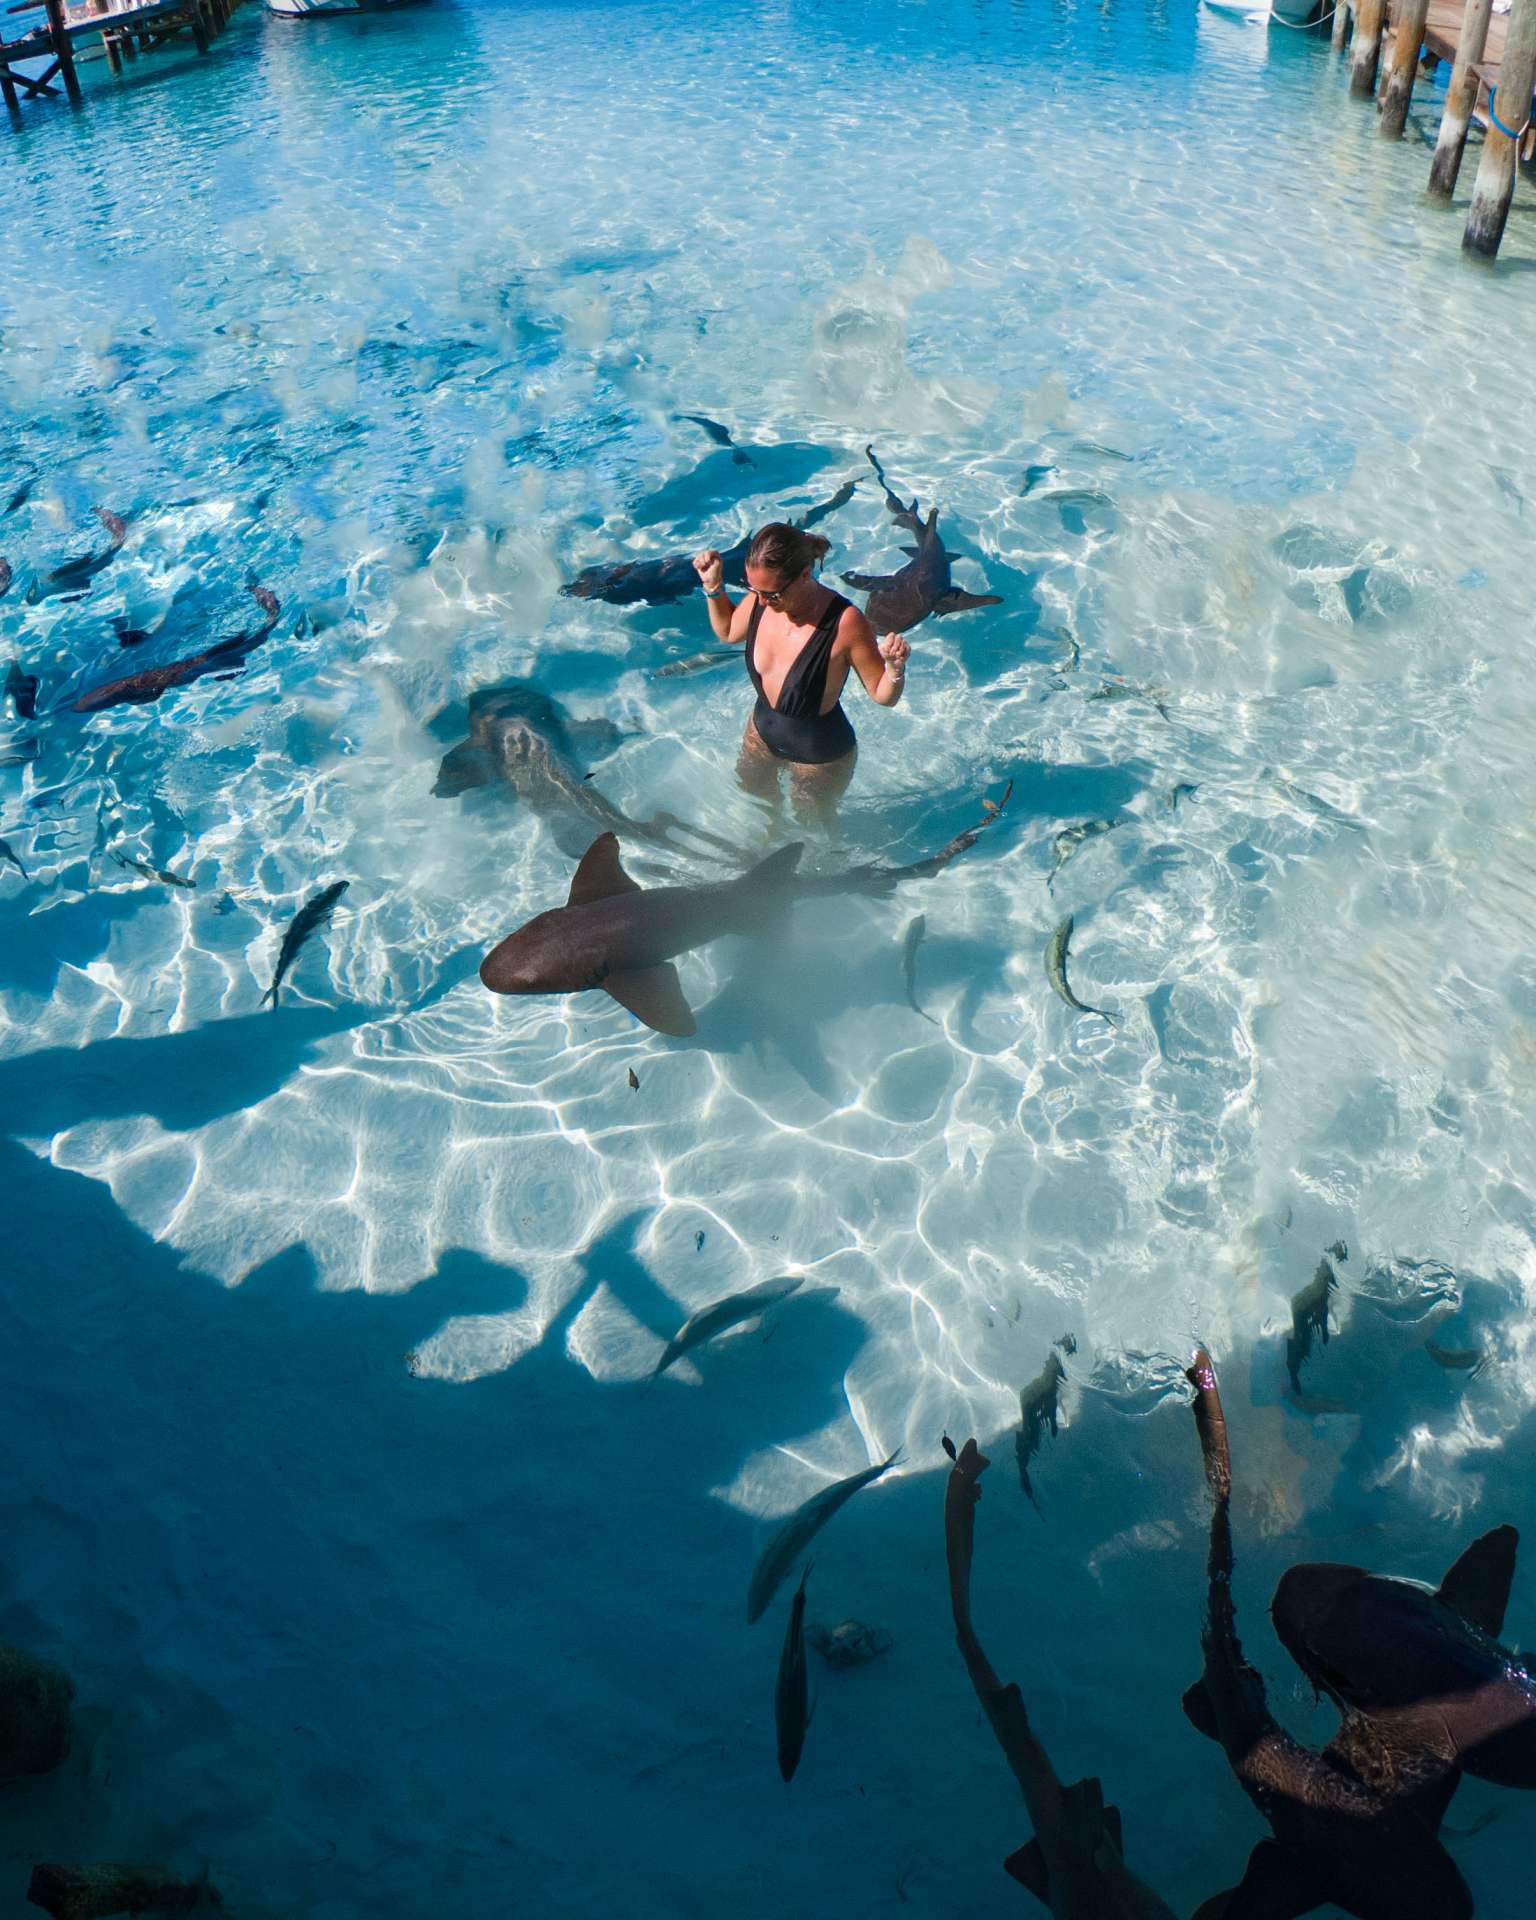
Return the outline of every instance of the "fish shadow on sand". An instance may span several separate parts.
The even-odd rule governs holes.
[[[732,449],[722,448],[700,460],[692,469],[667,481],[634,505],[629,517],[634,528],[644,528],[675,522],[687,527],[702,526],[707,519],[750,497],[773,494],[802,486],[833,463],[849,461],[846,451],[796,442],[741,447],[750,453],[751,466],[736,462]],[[772,518],[771,510],[764,508],[764,518]]]
[[[252,1107],[281,1088],[328,1038],[375,1019],[378,1009],[285,1007],[203,1024],[182,1032],[99,1040],[87,1046],[46,1048],[0,1061],[0,1109],[8,1125],[33,1135],[54,1133],[87,1120],[146,1114],[171,1131],[187,1131]]]

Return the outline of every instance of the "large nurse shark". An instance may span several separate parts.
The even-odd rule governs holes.
[[[883,894],[902,879],[933,875],[979,836],[974,828],[956,837],[935,855],[899,869],[870,864],[826,876],[801,876],[797,870],[803,848],[799,843],[781,847],[739,878],[710,884],[643,889],[622,869],[616,833],[604,833],[591,843],[577,868],[566,904],[542,913],[500,942],[481,963],[480,978],[487,988],[502,995],[563,994],[601,988],[653,1030],[675,1036],[693,1035],[697,1025],[671,960],[726,935],[749,935],[776,922],[795,898],[853,893]]]
[[[1202,1349],[1188,1373],[1213,1504],[1202,1676],[1185,1696],[1185,1710],[1197,1729],[1219,1743],[1238,1782],[1274,1835],[1254,1847],[1241,1883],[1202,1904],[1194,1920],[1295,1920],[1330,1902],[1358,1920],[1471,1920],[1473,1896],[1438,1832],[1465,1765],[1478,1759],[1489,1778],[1522,1781],[1529,1765],[1531,1683],[1490,1637],[1501,1625],[1513,1570],[1514,1530],[1502,1527],[1470,1545],[1435,1592],[1366,1574],[1358,1568],[1315,1565],[1294,1568],[1282,1579],[1273,1606],[1277,1629],[1311,1678],[1341,1705],[1343,1722],[1321,1753],[1302,1746],[1269,1713],[1263,1679],[1242,1653],[1232,1597],[1231,1471],[1227,1437],[1214,1368]]]

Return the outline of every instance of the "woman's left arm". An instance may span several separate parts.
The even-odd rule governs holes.
[[[869,696],[878,704],[887,708],[894,707],[902,696],[907,661],[910,653],[909,643],[899,634],[887,635],[877,643],[869,622],[861,613],[851,609],[843,616],[839,638],[845,640],[849,660]]]

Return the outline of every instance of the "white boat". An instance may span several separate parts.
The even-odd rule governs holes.
[[[421,0],[265,0],[267,10],[276,15],[293,18],[393,11],[401,7],[421,3]]]
[[[1287,26],[1303,27],[1330,10],[1326,0],[1203,0],[1206,6],[1217,13],[1246,20],[1256,24],[1267,24],[1272,17]]]

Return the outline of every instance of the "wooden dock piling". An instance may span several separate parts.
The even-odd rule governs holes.
[[[1476,68],[1485,53],[1493,0],[1467,0],[1430,174],[1428,193],[1448,201],[1453,194],[1460,168],[1468,127],[1481,85]]]
[[[1332,22],[1331,37],[1331,46],[1336,53],[1343,53],[1349,29],[1350,7],[1349,0],[1337,0]]]
[[[1428,15],[1430,0],[1396,0],[1393,9],[1394,33],[1386,64],[1386,72],[1378,93],[1380,116],[1379,131],[1385,138],[1400,139],[1404,131]]]
[[[1513,0],[1497,85],[1490,97],[1487,113],[1489,122],[1462,244],[1465,251],[1488,258],[1497,255],[1512,200],[1521,138],[1531,123],[1533,94],[1536,90],[1536,0]]]
[[[1386,8],[1385,0],[1359,0],[1356,7],[1351,70],[1350,92],[1355,97],[1368,98],[1374,93],[1378,69],[1383,24]]]

